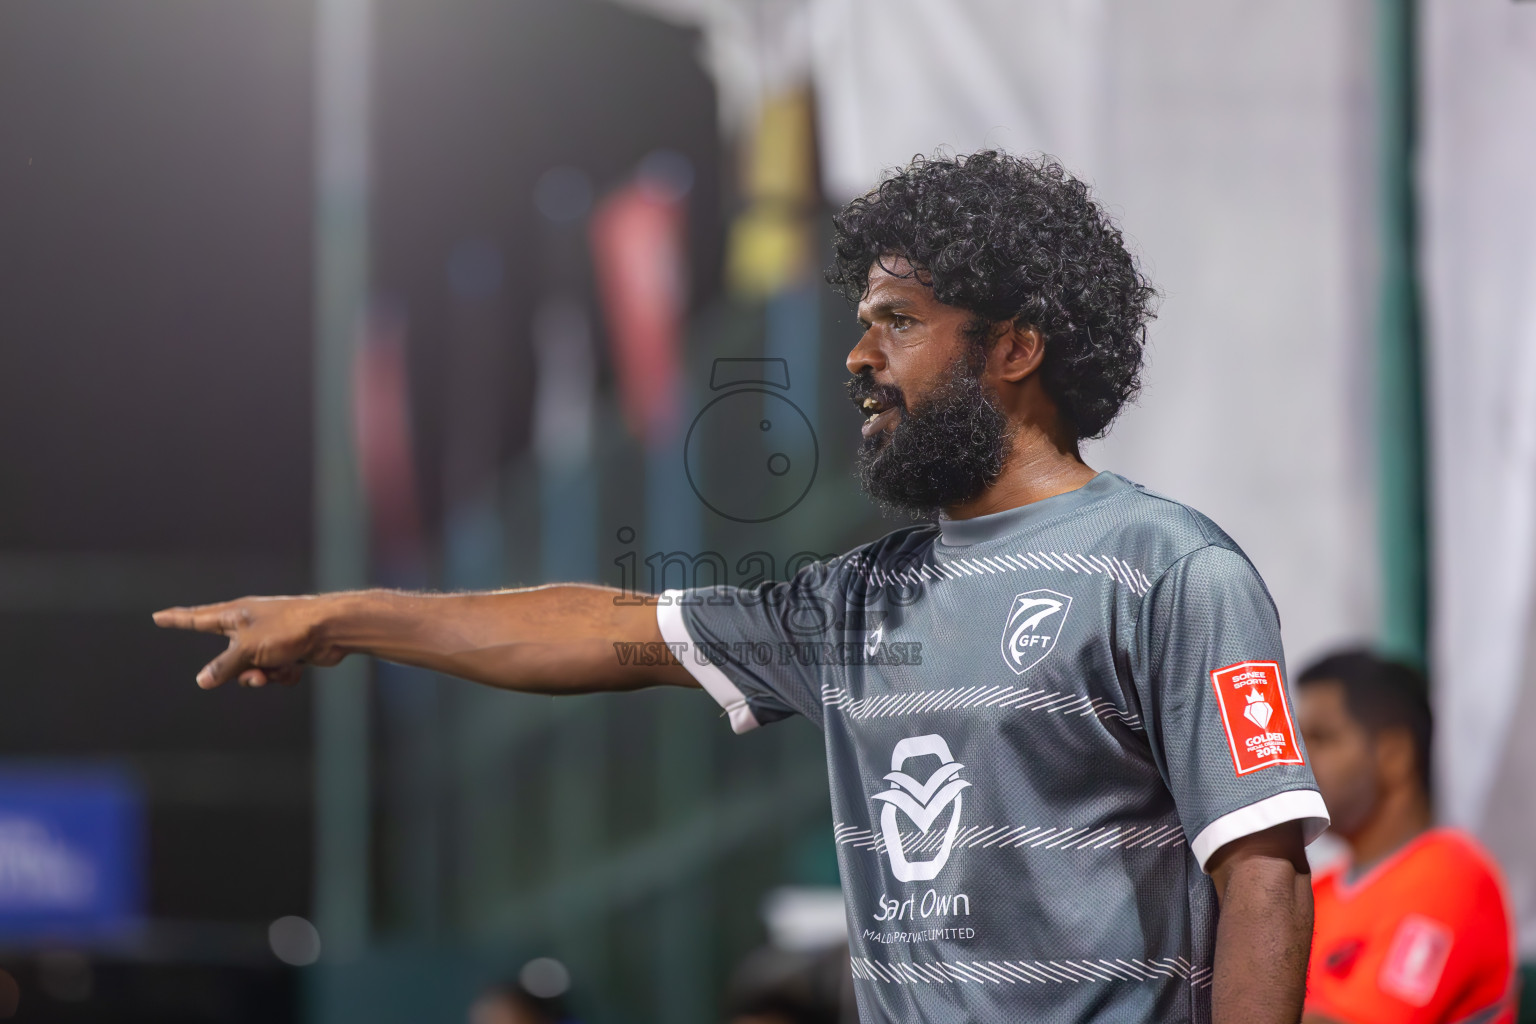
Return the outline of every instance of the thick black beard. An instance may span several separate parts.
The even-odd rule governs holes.
[[[861,485],[885,515],[933,520],[944,509],[975,499],[998,478],[1009,450],[1008,418],[981,381],[972,359],[960,358],[951,368],[948,377],[925,396],[917,408],[904,407],[896,428],[863,439],[856,460]],[[848,388],[856,397],[880,391],[867,369],[868,379],[855,378]]]

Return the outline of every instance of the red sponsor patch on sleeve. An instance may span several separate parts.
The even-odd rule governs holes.
[[[1273,765],[1303,763],[1278,664],[1274,662],[1243,662],[1215,670],[1210,675],[1217,696],[1236,772],[1240,776]]]

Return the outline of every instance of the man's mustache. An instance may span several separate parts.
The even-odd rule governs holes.
[[[850,398],[856,406],[862,407],[865,400],[873,398],[884,407],[893,407],[905,409],[906,405],[903,392],[893,385],[882,385],[875,381],[873,371],[867,368],[849,379],[845,384],[845,388]]]

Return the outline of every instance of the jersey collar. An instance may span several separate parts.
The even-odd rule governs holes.
[[[1027,529],[1064,514],[1073,512],[1093,502],[1131,488],[1130,482],[1114,473],[1102,471],[1080,488],[1008,510],[962,520],[952,520],[942,516],[938,519],[942,546],[961,547],[992,540]]]

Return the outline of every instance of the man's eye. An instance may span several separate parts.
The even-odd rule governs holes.
[[[897,314],[892,317],[892,326],[894,330],[903,331],[910,327],[914,322],[911,318],[901,314]]]

